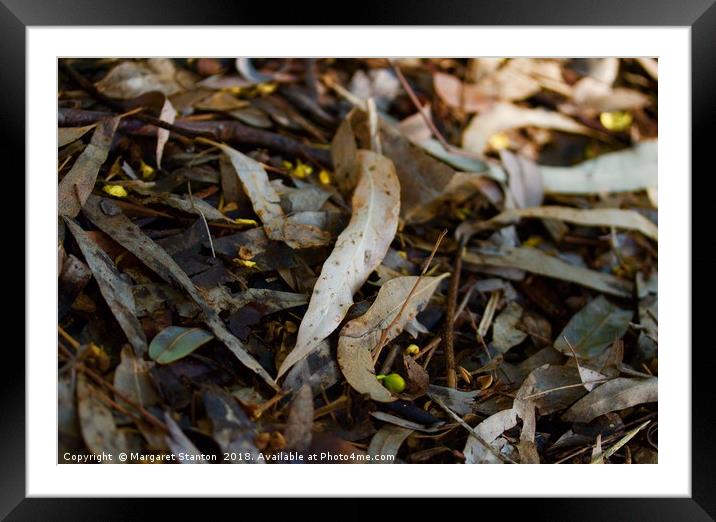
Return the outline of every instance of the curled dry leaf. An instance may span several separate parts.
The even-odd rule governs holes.
[[[539,166],[543,177],[545,192],[555,194],[595,194],[637,191],[658,186],[658,174],[657,163],[658,145],[656,140],[649,140],[637,144],[631,148],[605,154],[570,167],[559,167]]]
[[[58,187],[58,214],[67,217],[75,217],[84,205],[94,186],[100,168],[107,159],[111,144],[120,119],[119,117],[103,119],[99,122],[90,142],[74,163],[71,169],[62,180]]]
[[[589,422],[599,416],[609,412],[622,410],[640,404],[658,401],[658,378],[654,377],[647,379],[616,378],[598,387],[577,402],[562,415],[562,419],[569,422]]]
[[[550,256],[537,249],[524,247],[508,248],[503,252],[495,253],[466,251],[463,255],[464,262],[484,267],[495,267],[514,268],[541,275],[575,283],[611,295],[622,297],[631,297],[635,286],[630,281],[619,278],[610,274],[596,271],[569,264],[556,257]]]
[[[122,277],[114,264],[107,254],[89,236],[79,225],[69,218],[65,218],[65,223],[73,235],[98,284],[101,293],[126,336],[136,353],[140,355],[147,352],[147,342],[143,328],[136,316],[134,298],[131,287]]]
[[[400,205],[400,187],[392,162],[383,156],[367,151],[358,151],[358,161],[362,173],[352,199],[353,212],[349,224],[337,239],[334,249],[324,264],[298,332],[296,346],[281,365],[278,375],[282,375],[317,347],[319,343],[334,331],[343,319],[353,302],[353,295],[365,282],[372,271],[380,264],[392,241],[397,228]]]
[[[295,364],[287,374],[282,384],[283,391],[297,391],[305,384],[309,385],[314,396],[333,386],[338,381],[340,373],[328,341],[324,340],[315,351],[312,352],[309,356]]]
[[[570,345],[578,357],[588,359],[599,356],[610,344],[619,339],[625,334],[633,315],[631,311],[618,308],[601,295],[589,303],[572,317],[554,343],[554,348],[567,355],[571,355]]]
[[[539,108],[535,109],[516,106],[508,103],[497,103],[487,111],[482,112],[473,118],[463,134],[462,144],[464,149],[482,155],[487,147],[489,138],[498,132],[506,130],[531,126],[551,129],[573,133],[590,135],[594,132],[563,114]]]
[[[278,389],[277,385],[266,371],[246,350],[242,343],[228,330],[219,316],[206,301],[187,275],[167,253],[130,220],[109,200],[91,196],[83,211],[90,221],[137,257],[142,262],[166,281],[179,286],[196,302],[203,312],[204,320],[218,339],[228,347],[241,363],[259,376],[272,388]],[[111,215],[104,213],[109,208]]]
[[[369,394],[374,401],[389,402],[396,399],[376,378],[371,352],[380,340],[384,330],[390,326],[391,330],[387,333],[386,342],[396,337],[410,320],[428,303],[439,283],[450,274],[444,274],[438,277],[422,277],[404,309],[400,312],[419,276],[399,277],[386,282],[381,288],[371,308],[363,315],[347,323],[341,332],[338,344],[337,358],[339,366],[347,381],[357,392]]]
[[[650,239],[658,240],[658,227],[652,222],[641,214],[633,210],[627,210],[612,208],[584,209],[556,206],[545,206],[507,210],[487,221],[469,222],[462,223],[456,232],[459,238],[468,238],[475,233],[494,230],[517,223],[523,218],[555,219],[584,226],[598,226],[613,227],[620,229],[638,231]]]
[[[475,432],[487,443],[494,447],[495,451],[500,452],[507,443],[505,439],[495,442],[504,432],[516,426],[517,422],[517,412],[511,408],[494,414],[484,420],[474,428]],[[465,463],[470,464],[493,463],[501,463],[474,435],[469,435],[466,445],[463,451],[465,458]]]
[[[125,99],[131,99],[152,91],[158,91],[168,96],[180,91],[185,86],[189,86],[191,81],[189,73],[184,70],[177,70],[172,60],[165,58],[154,58],[144,61],[124,61],[112,69],[96,86],[100,92],[112,98]]]

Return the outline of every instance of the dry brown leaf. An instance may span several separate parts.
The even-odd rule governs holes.
[[[57,143],[58,148],[62,147],[79,139],[90,130],[96,127],[96,124],[92,124],[84,127],[64,127],[58,128]]]
[[[177,71],[171,59],[163,58],[153,58],[145,61],[124,61],[112,69],[96,86],[99,91],[109,97],[121,99],[130,99],[152,91],[158,91],[169,96],[191,85],[190,75],[185,71]]]
[[[100,168],[106,161],[112,141],[120,119],[119,117],[105,119],[99,122],[90,142],[74,163],[71,169],[60,182],[58,189],[58,214],[62,216],[75,217],[79,212],[92,191]]]
[[[65,218],[65,222],[75,239],[99,287],[101,293],[115,317],[120,327],[135,350],[137,354],[144,354],[147,350],[147,342],[143,328],[136,316],[134,299],[131,287],[121,276],[111,259],[88,235],[79,225],[69,218]]]
[[[124,432],[118,430],[116,422],[111,411],[106,405],[102,398],[108,399],[102,390],[90,382],[82,372],[77,374],[77,397],[79,422],[83,438],[88,448],[95,454],[117,456],[121,452],[127,452],[129,445]],[[105,462],[115,463],[115,461],[109,460]]]
[[[368,151],[359,151],[357,156],[360,168],[361,177],[353,195],[352,204],[353,212],[349,224],[339,236],[333,251],[324,264],[298,332],[296,346],[280,367],[278,375],[282,375],[294,364],[305,357],[318,346],[320,342],[333,332],[344,318],[353,301],[353,295],[365,282],[372,271],[380,264],[392,241],[397,228],[400,205],[400,187],[392,162],[384,156]]]
[[[491,267],[514,268],[541,275],[571,282],[611,295],[622,297],[631,297],[634,289],[633,283],[610,274],[596,271],[569,264],[556,257],[550,256],[535,248],[519,247],[517,248],[508,248],[504,252],[494,253],[466,251],[463,255],[464,262],[484,267]]]
[[[501,411],[490,416],[475,427],[475,431],[479,434],[484,441],[492,445],[496,451],[500,451],[502,446],[507,442],[503,440],[496,444],[495,441],[506,431],[517,425],[517,413],[513,408]],[[492,453],[488,451],[478,439],[469,434],[466,445],[463,451],[466,464],[497,463],[501,463]]]
[[[170,131],[163,128],[157,128],[156,160],[158,168],[161,168],[161,162],[164,148],[170,136]],[[173,124],[175,120],[177,112],[168,98],[166,98],[162,107],[159,118],[160,120],[170,124]]]
[[[580,134],[591,135],[595,132],[568,117],[563,114],[539,108],[525,108],[506,103],[497,103],[488,110],[482,112],[473,118],[463,134],[462,145],[465,150],[479,154],[483,154],[492,135],[505,130],[527,127],[539,127]]]
[[[636,211],[611,208],[587,209],[581,209],[557,206],[545,206],[507,210],[486,221],[462,223],[455,234],[460,238],[469,237],[476,233],[497,229],[518,223],[521,218],[555,219],[584,226],[591,226],[614,227],[618,229],[638,231],[650,239],[658,240],[658,227],[648,219]]]
[[[569,422],[589,422],[599,416],[609,412],[622,410],[640,404],[658,401],[658,378],[654,377],[647,379],[619,378],[612,380],[598,387],[577,402],[562,415],[562,419]]]
[[[414,430],[388,424],[382,427],[372,438],[368,448],[368,454],[377,459],[369,462],[374,463],[394,463],[396,460],[381,460],[387,458],[384,456],[396,456],[403,442],[412,434]]]
[[[449,274],[444,274],[438,277],[422,277],[405,307],[401,312],[404,304],[419,276],[406,276],[393,279],[385,283],[381,288],[374,303],[365,314],[347,323],[341,332],[338,344],[337,358],[339,366],[347,381],[357,392],[369,394],[373,400],[387,402],[396,399],[376,378],[371,352],[378,343],[385,329],[391,327],[385,340],[387,342],[396,337],[410,320],[414,318],[430,299],[439,284]]]

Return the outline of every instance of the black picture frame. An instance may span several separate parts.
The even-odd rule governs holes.
[[[486,25],[537,26],[541,25],[614,26],[683,26],[691,28],[692,76],[692,172],[712,170],[709,124],[716,113],[713,94],[716,90],[716,13],[715,0],[603,0],[599,2],[567,0],[503,0],[499,2],[413,0],[409,2],[386,0],[357,4],[346,10],[335,2],[304,2],[289,10],[278,3],[211,0],[124,0],[120,1],[76,0],[0,0],[0,143],[4,172],[25,172],[25,134],[25,31],[28,26],[101,25]],[[716,478],[712,431],[716,423],[713,405],[714,393],[710,377],[713,372],[710,343],[692,340],[692,403],[691,478],[692,494],[691,498],[510,499],[509,516],[524,511],[530,520],[716,520]],[[13,371],[3,371],[0,386],[2,390],[0,441],[0,516],[12,520],[127,520],[147,514],[148,499],[93,499],[25,498],[25,356],[19,349],[6,350],[1,361]],[[360,499],[351,499],[336,508],[326,508],[327,516],[362,520],[389,517],[394,520],[385,501],[383,507],[369,506]],[[455,500],[450,512],[460,511],[488,513],[504,500]],[[692,204],[692,239],[710,237],[705,207]],[[182,519],[206,515],[206,507],[192,500],[176,499],[170,504],[183,513]],[[693,305],[692,325],[704,331],[710,307]],[[262,507],[262,501],[241,500],[243,514]],[[232,511],[225,500],[213,499],[213,509]],[[302,509],[306,501],[293,499],[289,509]],[[412,506],[421,509],[427,499],[411,500]],[[704,281],[710,276],[699,272]],[[25,310],[16,299],[17,309]],[[22,201],[14,187],[13,195]],[[32,277],[24,268],[25,278]],[[685,357],[690,346],[684,346]]]

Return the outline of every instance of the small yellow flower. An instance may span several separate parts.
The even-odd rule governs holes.
[[[144,179],[151,177],[153,173],[154,175],[155,169],[149,165],[147,165],[144,161],[140,161],[140,170]]]
[[[326,185],[330,185],[331,181],[330,173],[327,170],[323,169],[319,172],[319,180],[321,184]]]
[[[600,121],[603,126],[610,131],[619,132],[623,131],[629,128],[633,121],[632,115],[628,112],[624,111],[616,111],[614,112],[605,112],[600,114]]]
[[[128,193],[124,187],[120,185],[106,185],[103,187],[103,191],[108,194],[115,197],[122,198],[127,197]]]
[[[303,179],[312,174],[313,170],[311,166],[304,163],[299,159],[296,163],[295,167],[293,169],[292,174],[299,179]]]
[[[418,345],[414,344],[410,344],[409,346],[405,348],[404,353],[407,355],[417,356],[420,353],[420,349]]]
[[[277,88],[277,83],[261,83],[256,86],[256,90],[258,94],[263,95],[268,95],[273,93]]]
[[[491,147],[497,151],[509,148],[510,140],[508,136],[503,132],[499,132],[494,134],[489,138],[488,142]]]
[[[257,263],[253,261],[238,258],[234,258],[232,261],[238,265],[243,266],[249,268],[253,268],[255,267]]]

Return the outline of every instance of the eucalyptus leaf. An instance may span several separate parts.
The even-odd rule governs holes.
[[[571,352],[567,340],[578,357],[588,359],[600,355],[608,345],[619,339],[625,334],[632,316],[632,312],[618,308],[601,295],[588,304],[572,317],[555,342],[553,347],[570,356]]]
[[[175,326],[171,326],[166,328],[157,334],[150,344],[149,349],[149,354],[152,359],[161,364],[167,364],[183,358],[196,350],[214,338],[214,335],[209,332],[199,328],[190,328]]]

